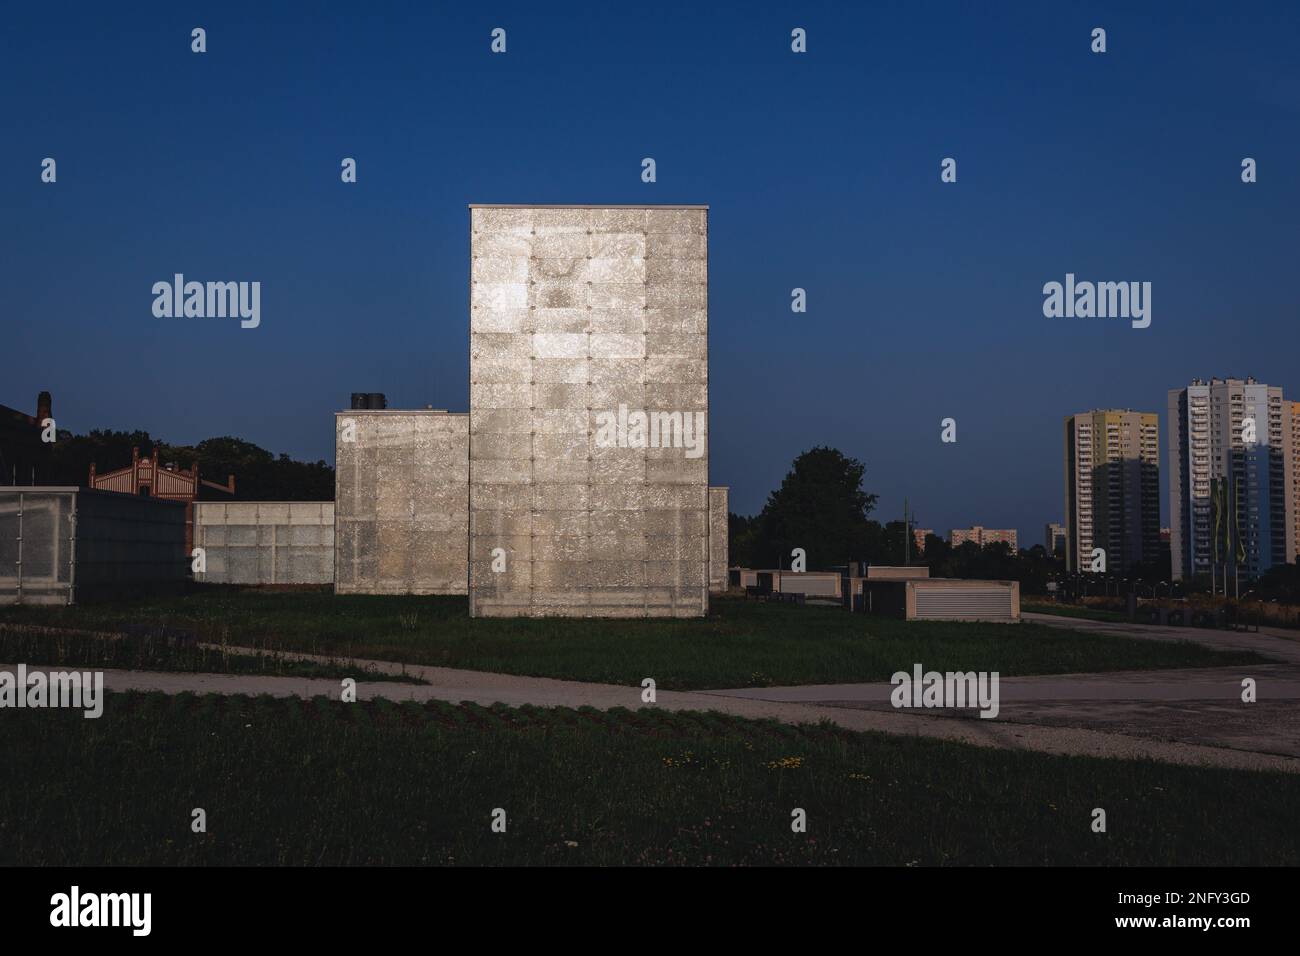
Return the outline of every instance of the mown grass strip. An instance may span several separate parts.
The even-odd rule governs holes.
[[[918,663],[942,671],[997,671],[1003,676],[1230,665],[1262,660],[1250,652],[1214,650],[1194,643],[1145,640],[1031,624],[909,622],[850,614],[836,608],[772,605],[726,597],[712,598],[707,619],[642,620],[469,618],[464,597],[339,596],[326,591],[275,592],[206,586],[182,596],[83,606],[0,608],[0,651],[11,638],[3,626],[59,627],[104,632],[146,628],[145,638],[114,641],[85,637],[59,652],[50,636],[27,635],[50,660],[36,661],[33,651],[11,646],[8,660],[181,670],[242,669],[257,673],[401,680],[402,676],[355,674],[342,664],[307,664],[284,659],[286,651],[308,652],[331,658],[354,657],[638,686],[649,674],[663,690],[878,681]],[[147,637],[155,631],[191,633],[195,640],[251,646],[266,657],[262,660],[180,647],[174,641]]]
[[[0,865],[553,864],[847,864],[1294,865],[1300,861],[1300,781],[1291,776],[989,750],[944,742],[809,728],[788,735],[772,725],[725,717],[640,710],[588,716],[565,708],[518,711],[450,705],[348,704],[337,701],[109,694],[102,718],[87,721],[74,711],[8,710],[0,721],[0,743],[13,785],[0,788]],[[197,805],[208,811],[209,833],[190,833],[190,812]],[[506,835],[490,832],[490,813],[504,807],[510,820]],[[1091,811],[1107,808],[1108,833],[1091,832]],[[808,833],[790,832],[791,810],[807,811]],[[635,722],[659,733],[631,732]]]

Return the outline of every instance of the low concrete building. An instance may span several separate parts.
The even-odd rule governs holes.
[[[842,593],[842,582],[844,578],[837,572],[797,572],[789,570],[733,568],[738,584],[741,588],[758,587],[766,593],[789,594],[799,594],[816,599],[840,600]]]
[[[862,609],[870,613],[912,620],[989,621],[1005,622],[1018,620],[1020,615],[1019,582],[939,578],[885,579],[872,580],[862,578]]]
[[[908,580],[930,578],[929,566],[899,566],[869,565],[866,570],[866,579],[871,580]]]
[[[921,620],[1013,621],[1019,619],[1019,581],[960,580],[956,579],[909,580],[906,585],[906,620]]]
[[[806,597],[817,599],[840,600],[842,593],[842,578],[837,572],[811,572],[774,571],[760,573],[760,584],[762,580],[761,574],[770,574],[773,593],[792,594],[802,594]]]
[[[832,572],[801,572],[739,568],[730,570],[734,581],[740,587],[755,588],[758,594],[800,594],[810,600],[833,600],[854,611],[912,620],[1011,621],[1019,619],[1019,582],[936,578],[930,578],[928,567],[875,565],[867,567],[865,576]]]
[[[355,409],[336,413],[335,592],[341,594],[467,594],[469,530],[468,497],[468,414],[435,410]]]
[[[70,604],[179,589],[189,577],[191,563],[185,550],[186,506],[181,502],[72,487],[32,486],[0,489],[0,604]]]
[[[200,582],[251,585],[328,584],[334,581],[335,524],[335,502],[194,502],[194,546],[202,549],[207,571],[194,573],[195,580]]]

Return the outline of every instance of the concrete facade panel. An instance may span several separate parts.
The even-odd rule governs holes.
[[[627,427],[629,415],[674,414],[707,420],[707,211],[701,208],[472,207],[471,212],[471,396],[469,443],[470,613],[476,616],[700,616],[707,612],[709,545],[707,440],[692,448],[680,430],[650,439]],[[492,571],[489,556],[495,547],[508,547],[508,571]],[[610,428],[611,416],[621,416],[621,428]]]
[[[194,546],[204,550],[207,571],[194,573],[195,580],[217,583],[256,585],[285,584],[327,584],[333,582],[335,542],[335,502],[194,502]]]
[[[709,587],[711,592],[724,592],[728,586],[729,548],[729,489],[725,487],[710,487],[708,491],[709,499]]]
[[[336,414],[335,591],[341,594],[465,594],[467,589],[468,493],[468,415],[429,411],[352,410]]]

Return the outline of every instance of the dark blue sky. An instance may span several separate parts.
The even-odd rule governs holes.
[[[896,517],[908,495],[924,527],[1017,526],[1027,546],[1062,512],[1062,416],[1100,406],[1164,412],[1166,390],[1197,376],[1252,374],[1300,399],[1296,281],[1300,226],[1300,4],[1080,3],[667,4],[370,4],[169,3],[8,5],[0,28],[0,275],[4,296],[0,403],[31,410],[37,390],[52,389],[60,428],[140,427],[175,443],[230,433],[297,457],[333,459],[333,414],[354,390],[387,392],[391,406],[467,408],[468,202],[710,203],[711,481],[732,486],[733,511],[755,512],[801,450],[826,443],[863,459],[883,517]],[[150,287],[180,271],[197,280],[260,280],[263,323],[250,331],[231,321],[153,318]],[[1152,282],[1152,327],[1134,331],[1125,320],[1044,319],[1041,287],[1072,270],[1080,279]],[[358,159],[359,183],[339,182],[342,157]],[[790,313],[790,289],[808,289],[808,314]],[[1108,53],[1089,53],[1092,27],[1108,29]],[[808,29],[808,54],[790,53],[792,27]],[[940,444],[942,417],[957,418],[958,443]],[[208,29],[208,53],[190,53],[192,27]],[[958,183],[940,183],[940,160],[958,159]],[[40,183],[40,161],[57,158],[58,184]],[[508,53],[490,54],[489,32],[508,30]],[[1258,160],[1259,183],[1241,184],[1240,161]],[[657,159],[658,183],[639,181],[644,156]]]

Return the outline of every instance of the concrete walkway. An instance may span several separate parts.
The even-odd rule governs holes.
[[[1300,668],[1286,663],[1225,668],[1119,672],[1100,674],[1060,675],[1001,679],[999,683],[1000,713],[994,722],[1029,727],[1073,728],[1148,740],[1283,756],[1300,760]],[[733,698],[865,711],[892,711],[890,683],[880,683],[739,689],[709,692]],[[1249,705],[1241,701],[1243,676],[1256,680],[1257,701]],[[970,718],[968,714],[952,711],[930,711],[938,716]]]
[[[1000,712],[996,722],[1028,727],[1084,730],[1147,740],[1300,759],[1300,635],[1287,630],[1266,628],[1257,633],[1095,621],[1043,614],[1025,614],[1026,620],[1068,630],[1156,641],[1189,641],[1219,650],[1253,651],[1274,662],[1207,668],[1096,673],[1000,679]],[[741,688],[711,692],[731,697],[856,710],[891,711],[889,682],[769,688]],[[1242,703],[1242,679],[1255,679],[1257,702]],[[945,717],[969,717],[952,711],[930,711]]]
[[[1001,704],[1036,701],[1117,701],[1121,700],[1168,701],[1240,700],[1243,677],[1255,678],[1258,697],[1262,700],[1300,700],[1300,667],[1256,664],[1227,668],[1157,670],[1038,676],[999,679]],[[894,687],[888,682],[815,685],[761,688],[740,688],[707,692],[731,697],[805,703],[851,702],[889,704],[889,696]]]
[[[659,691],[655,705],[642,704],[640,687],[599,684],[376,661],[344,661],[306,654],[284,654],[289,658],[358,667],[357,698],[493,704],[637,709],[654,706],[670,710],[713,710],[743,718],[766,718],[794,724],[826,721],[852,731],[871,731],[1049,754],[1159,760],[1179,764],[1300,773],[1300,756],[1281,751],[1208,745],[1183,739],[1169,739],[1084,727],[980,719],[970,714],[958,717],[894,710],[887,702],[887,684],[821,685],[815,687],[687,692]],[[342,681],[333,679],[106,670],[105,685],[111,691],[147,691],[339,698]],[[1014,693],[1044,696],[1086,683],[1096,688],[1090,701],[1117,699],[1109,696],[1114,685],[1125,683],[1129,700],[1142,698],[1144,684],[1157,688],[1157,693],[1177,693],[1178,680],[1168,672],[1143,672],[1130,675],[1082,675],[1077,678],[1024,678],[1003,683],[1016,686]],[[1227,680],[1192,671],[1200,688],[1224,694]],[[371,680],[375,674],[411,674],[429,682],[414,684]],[[1290,675],[1271,677],[1278,692],[1297,690]]]

